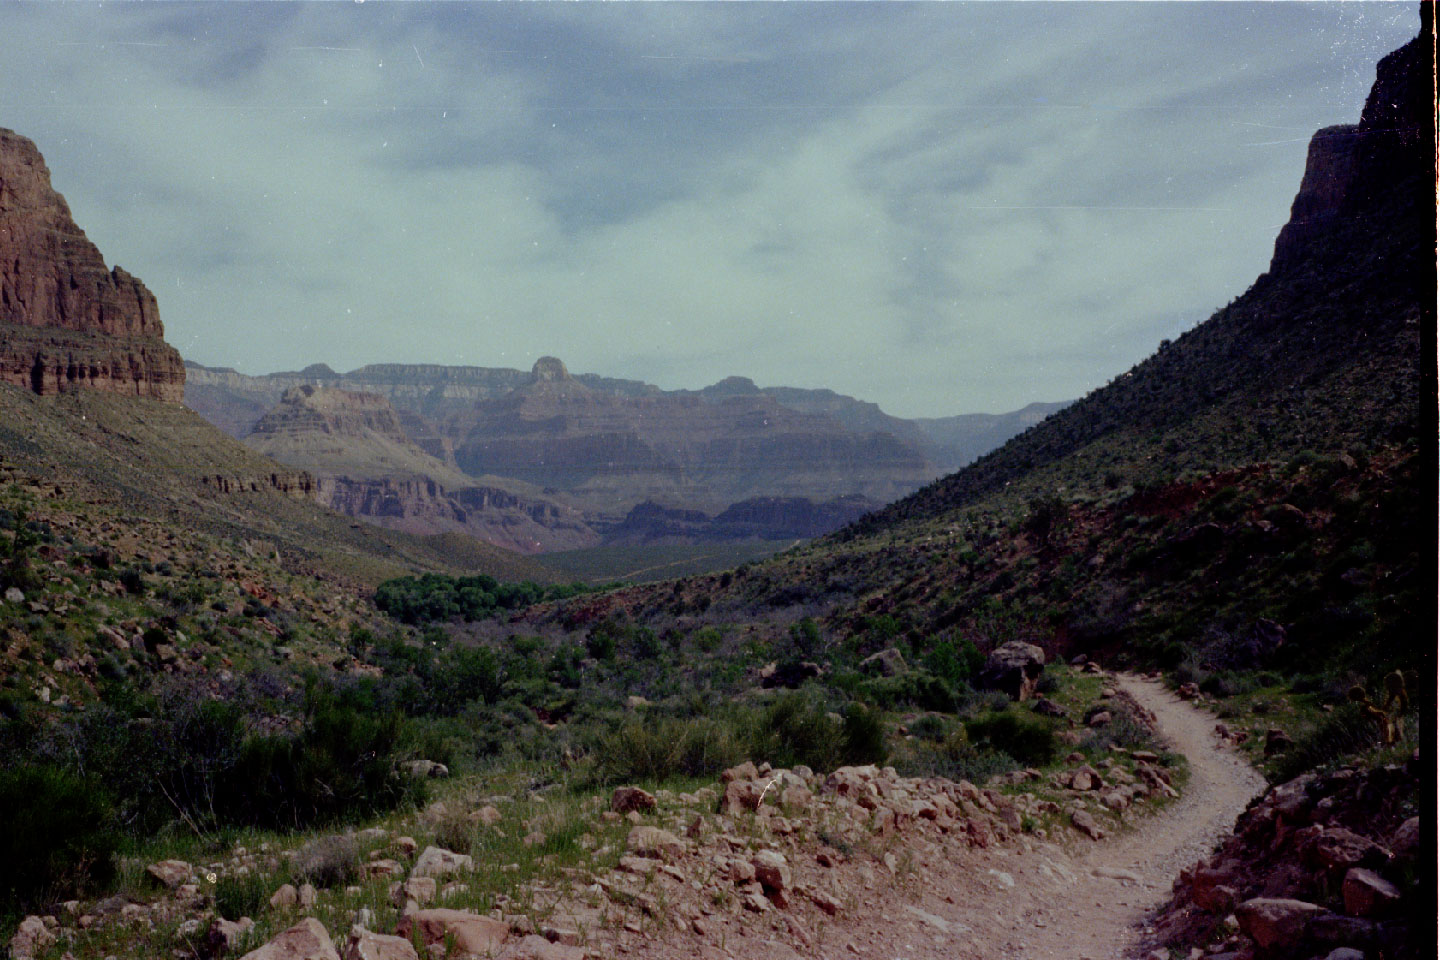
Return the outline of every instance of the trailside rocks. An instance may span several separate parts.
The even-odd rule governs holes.
[[[315,918],[305,918],[261,947],[244,955],[240,960],[341,960],[330,937],[324,926]]]
[[[419,856],[410,873],[410,878],[433,877],[440,877],[459,872],[473,870],[473,859],[468,855],[460,854],[434,846],[428,846]]]
[[[1163,942],[1183,946],[1208,943],[1233,915],[1241,931],[1258,948],[1257,958],[1321,955],[1338,948],[1385,949],[1389,955],[1411,955],[1419,934],[1400,905],[1415,888],[1416,847],[1409,840],[1419,820],[1408,815],[1419,795],[1417,768],[1413,764],[1368,770],[1344,769],[1326,774],[1307,774],[1272,788],[1237,821],[1235,831],[1210,859],[1183,872],[1175,884],[1175,896],[1156,922]]]
[[[982,688],[1002,690],[1014,700],[1023,701],[1032,697],[1046,660],[1046,655],[1040,647],[1019,641],[1009,641],[998,646],[991,652],[979,677],[979,683]]]
[[[417,930],[424,945],[442,944],[451,938],[461,954],[487,955],[503,944],[509,936],[509,925],[501,921],[465,911],[439,908],[417,911],[402,917],[397,928],[398,936],[409,939]]]

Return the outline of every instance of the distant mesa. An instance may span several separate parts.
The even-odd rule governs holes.
[[[185,367],[179,353],[165,342],[156,299],[141,281],[118,267],[108,269],[99,251],[73,219],[65,199],[51,187],[49,171],[35,143],[11,131],[0,128],[0,380],[46,396],[76,385],[178,403],[184,398]]]
[[[554,357],[546,356],[538,359],[532,369],[532,382],[564,381],[573,379],[562,361]]]

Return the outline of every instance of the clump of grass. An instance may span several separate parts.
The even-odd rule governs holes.
[[[298,852],[292,863],[292,874],[297,881],[311,883],[318,887],[334,887],[350,883],[358,877],[360,872],[360,859],[357,842],[351,836],[333,835],[321,838],[308,844]]]
[[[247,916],[252,918],[260,914],[266,906],[273,887],[279,885],[279,879],[255,873],[249,873],[241,876],[225,876],[217,882],[214,893],[215,909],[218,916],[232,920]]]

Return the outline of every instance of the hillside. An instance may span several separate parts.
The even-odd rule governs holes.
[[[1422,435],[1421,413],[1431,409],[1422,389],[1434,379],[1427,345],[1434,333],[1435,242],[1433,152],[1433,116],[1426,52],[1419,40],[1385,58],[1359,124],[1320,130],[1312,139],[1306,173],[1269,268],[1244,294],[1143,362],[972,465],[873,515],[847,532],[848,537],[877,532],[900,522],[939,517],[1017,482],[1030,494],[1096,492],[1102,485],[1153,482],[1191,470],[1212,470],[1286,458],[1310,448],[1340,449],[1385,438],[1396,442]]]

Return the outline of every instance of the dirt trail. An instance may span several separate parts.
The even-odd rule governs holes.
[[[1262,777],[1216,738],[1214,717],[1180,700],[1158,682],[1121,674],[1116,683],[1155,715],[1163,743],[1189,758],[1191,778],[1180,800],[1161,813],[1137,820],[1134,831],[1097,843],[1067,829],[1060,842],[1024,837],[1003,846],[982,849],[918,843],[909,851],[919,883],[898,884],[882,871],[871,871],[841,915],[816,926],[772,918],[769,924],[752,914],[719,943],[668,939],[627,945],[628,956],[692,960],[793,960],[801,957],[840,960],[1116,960],[1143,955],[1146,918],[1165,900],[1179,871],[1208,854],[1264,784]],[[798,935],[805,943],[803,950],[790,946]]]
[[[1073,960],[1121,957],[1134,952],[1143,937],[1143,920],[1167,898],[1177,873],[1209,853],[1264,784],[1263,777],[1214,736],[1214,717],[1180,700],[1158,682],[1120,674],[1119,685],[1156,716],[1163,741],[1190,760],[1191,778],[1181,799],[1162,813],[1143,821],[1135,831],[1106,842],[1078,848],[1077,856],[1042,847],[1014,858],[1017,862],[1015,895],[999,905],[997,920],[1008,921],[1013,934],[1003,938],[1006,956],[1039,960]]]
[[[1214,735],[1214,717],[1177,698],[1159,682],[1121,674],[1117,684],[1155,715],[1163,742],[1188,758],[1192,775],[1181,800],[1163,812],[1140,822],[1134,831],[1098,844],[1067,837],[1067,846],[1038,842],[1025,849],[978,851],[943,866],[927,885],[933,892],[917,908],[948,925],[950,937],[906,937],[884,949],[859,951],[859,956],[928,960],[932,958],[1006,958],[1010,960],[1107,960],[1136,955],[1143,939],[1145,918],[1167,898],[1177,873],[1207,854],[1264,785],[1263,778]],[[930,934],[947,932],[940,925],[920,919]]]

